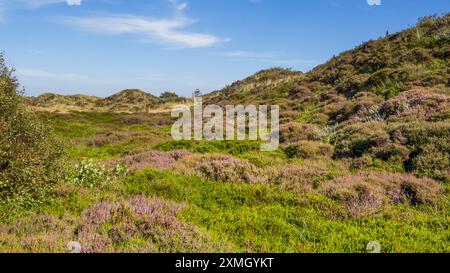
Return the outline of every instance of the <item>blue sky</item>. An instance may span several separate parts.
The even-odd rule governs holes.
[[[369,5],[367,0],[140,0],[81,0],[80,5],[68,5],[67,1],[79,2],[79,0],[0,0],[0,24],[1,50],[5,53],[8,65],[15,67],[17,76],[29,95],[51,92],[66,94],[80,93],[107,96],[126,88],[138,88],[157,95],[164,91],[170,90],[182,95],[189,95],[195,87],[207,92],[221,88],[265,68],[279,66],[306,71],[327,60],[332,56],[357,45],[364,41],[382,36],[388,30],[392,33],[414,25],[419,17],[450,12],[449,0],[368,0],[374,2],[380,1],[382,5]]]

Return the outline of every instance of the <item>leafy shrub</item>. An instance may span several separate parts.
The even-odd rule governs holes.
[[[408,170],[414,172],[418,175],[425,176],[439,180],[447,180],[449,173],[450,135],[450,123],[447,121],[442,121],[438,122],[420,122],[408,123],[397,126],[392,129],[398,135],[400,135],[403,140],[412,152],[410,156],[410,160],[407,162]]]
[[[273,152],[249,152],[241,155],[238,157],[247,160],[254,165],[260,168],[270,166],[280,165],[285,163],[286,156],[284,152],[280,150]]]
[[[372,150],[373,154],[375,154],[376,157],[381,159],[385,161],[396,162],[405,162],[409,159],[410,151],[407,147],[397,144],[393,143],[385,146],[376,148]]]
[[[408,77],[409,73],[403,70],[386,68],[378,71],[371,76],[366,83],[365,89],[373,92],[378,95],[381,95],[387,98],[391,98],[396,96],[407,89],[409,86],[405,85],[408,81]]]
[[[372,156],[366,154],[360,157],[357,157],[352,160],[350,168],[355,169],[361,170],[369,167],[373,165],[373,160]]]
[[[4,201],[15,196],[26,196],[31,198],[35,198],[51,188],[57,181],[58,167],[57,160],[61,154],[61,148],[50,129],[46,126],[33,114],[28,112],[23,105],[22,96],[22,92],[18,90],[18,84],[11,71],[4,65],[4,60],[0,54],[0,166],[0,199]]]
[[[284,149],[288,157],[293,158],[298,158],[309,159],[321,157],[332,157],[334,152],[334,147],[329,144],[319,142],[307,141],[300,141],[295,144],[293,144]]]
[[[348,156],[353,157],[357,157],[361,156],[365,153],[369,152],[370,149],[374,147],[381,147],[390,143],[390,136],[386,130],[386,124],[383,122],[370,122],[366,123],[357,123],[346,126],[338,131],[335,138],[337,143],[336,148],[336,155],[339,157],[344,157]]]
[[[295,122],[289,122],[280,126],[280,143],[291,143],[296,142],[300,140],[313,140],[317,139],[316,134],[318,128],[316,125],[308,124],[303,124]]]
[[[412,159],[412,168],[417,175],[422,176],[433,178],[440,180],[450,181],[450,156],[448,152],[443,152],[438,149],[434,144],[428,144],[421,147],[419,154]]]

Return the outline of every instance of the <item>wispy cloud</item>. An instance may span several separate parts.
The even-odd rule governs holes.
[[[35,78],[39,78],[51,80],[59,80],[72,82],[93,83],[97,83],[102,82],[97,79],[74,73],[63,73],[51,72],[43,70],[30,68],[17,68],[16,73],[19,77]]]
[[[156,82],[170,81],[174,78],[165,75],[161,75],[149,74],[138,75],[131,77],[112,78],[109,76],[99,76],[85,75],[76,73],[58,72],[39,69],[31,68],[16,68],[16,75],[22,80],[42,81],[46,82],[59,83],[63,82],[66,83],[74,83],[84,85],[93,85],[102,86],[119,85],[125,83]]]
[[[71,5],[81,5],[82,1],[83,0],[0,0],[0,3],[6,3],[10,5],[13,5],[21,7],[30,8],[38,8],[43,7],[48,5],[66,3],[64,4]]]
[[[47,5],[63,3],[67,3],[67,0],[11,0],[30,8],[37,8],[42,7]]]
[[[213,52],[212,54],[229,58],[241,60],[253,61],[267,63],[282,65],[299,65],[307,67],[311,67],[315,66],[320,63],[319,61],[291,58],[282,58],[273,53],[259,53],[243,51],[228,51],[226,52]]]
[[[82,0],[0,0],[0,22],[5,20],[8,10],[17,9],[35,9],[44,7],[50,5],[56,4],[60,4],[64,3],[71,6],[77,6],[82,4]]]
[[[172,17],[164,18],[155,18],[124,14],[111,14],[99,16],[95,16],[73,17],[69,16],[63,17],[58,17],[58,21],[72,26],[76,28],[91,31],[108,34],[122,35],[125,34],[133,34],[138,36],[142,41],[149,42],[157,42],[167,44],[178,47],[188,48],[208,47],[231,40],[227,38],[220,38],[214,35],[188,31],[187,28],[196,23],[197,21],[184,15],[183,11],[188,7],[188,3],[169,0],[175,12]]]

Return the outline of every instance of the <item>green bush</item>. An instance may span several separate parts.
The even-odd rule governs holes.
[[[422,176],[433,178],[439,180],[445,180],[450,181],[450,157],[448,151],[447,153],[443,152],[438,149],[432,144],[428,144],[421,147],[420,152],[417,156],[412,159],[412,168],[417,175]]]
[[[180,141],[171,141],[156,145],[155,149],[163,151],[186,150],[193,152],[202,153],[225,153],[235,155],[239,155],[248,152],[255,151],[259,151],[261,143],[258,141],[194,141],[182,140]]]
[[[334,152],[334,148],[332,145],[324,143],[311,141],[300,141],[295,144],[288,146],[285,150],[286,155],[290,158],[295,158],[312,159],[320,157],[332,157]]]
[[[12,74],[12,71],[5,66],[3,57],[0,54],[0,129],[1,133],[0,138],[0,199],[6,202],[12,198],[17,197],[26,197],[35,198],[42,195],[43,191],[49,190],[57,181],[58,166],[57,160],[60,155],[62,150],[59,146],[50,129],[46,126],[33,114],[28,112],[22,102],[22,91],[18,91],[18,83]]]
[[[450,162],[449,158],[450,150],[450,123],[447,121],[441,121],[437,122],[420,122],[404,124],[395,129],[402,133],[399,133],[412,151],[408,162],[409,171],[416,173],[417,175],[424,176],[444,181],[449,179],[450,169]]]
[[[368,122],[366,123],[354,123],[341,129],[337,132],[335,137],[337,142],[336,149],[336,155],[339,157],[359,157],[377,147],[382,147],[390,143],[390,135],[386,131],[386,126],[384,122]]]

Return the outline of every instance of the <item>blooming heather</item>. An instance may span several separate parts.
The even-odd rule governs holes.
[[[326,182],[320,187],[320,191],[330,197],[342,203],[349,208],[351,213],[358,214],[375,211],[385,205],[393,205],[405,203],[413,205],[422,204],[432,204],[435,202],[441,187],[436,181],[425,178],[418,178],[409,174],[398,174],[378,173],[372,172],[366,173],[362,173],[340,177]]]
[[[129,167],[130,171],[142,170],[148,168],[167,169],[171,169],[175,167],[177,161],[190,154],[190,152],[184,151],[160,152],[162,151],[145,151],[130,155],[129,155],[118,161],[113,162],[118,163],[124,164]]]
[[[90,209],[85,212],[81,222],[77,229],[77,241],[81,244],[82,252],[113,252],[120,251],[120,246],[124,244],[138,251],[173,252],[205,252],[226,251],[228,248],[219,243],[215,243],[208,235],[197,227],[179,220],[177,217],[178,213],[184,208],[184,204],[177,204],[162,200],[142,197],[137,197],[123,202],[103,202],[95,205]],[[141,241],[140,245],[133,244],[136,241]]]

